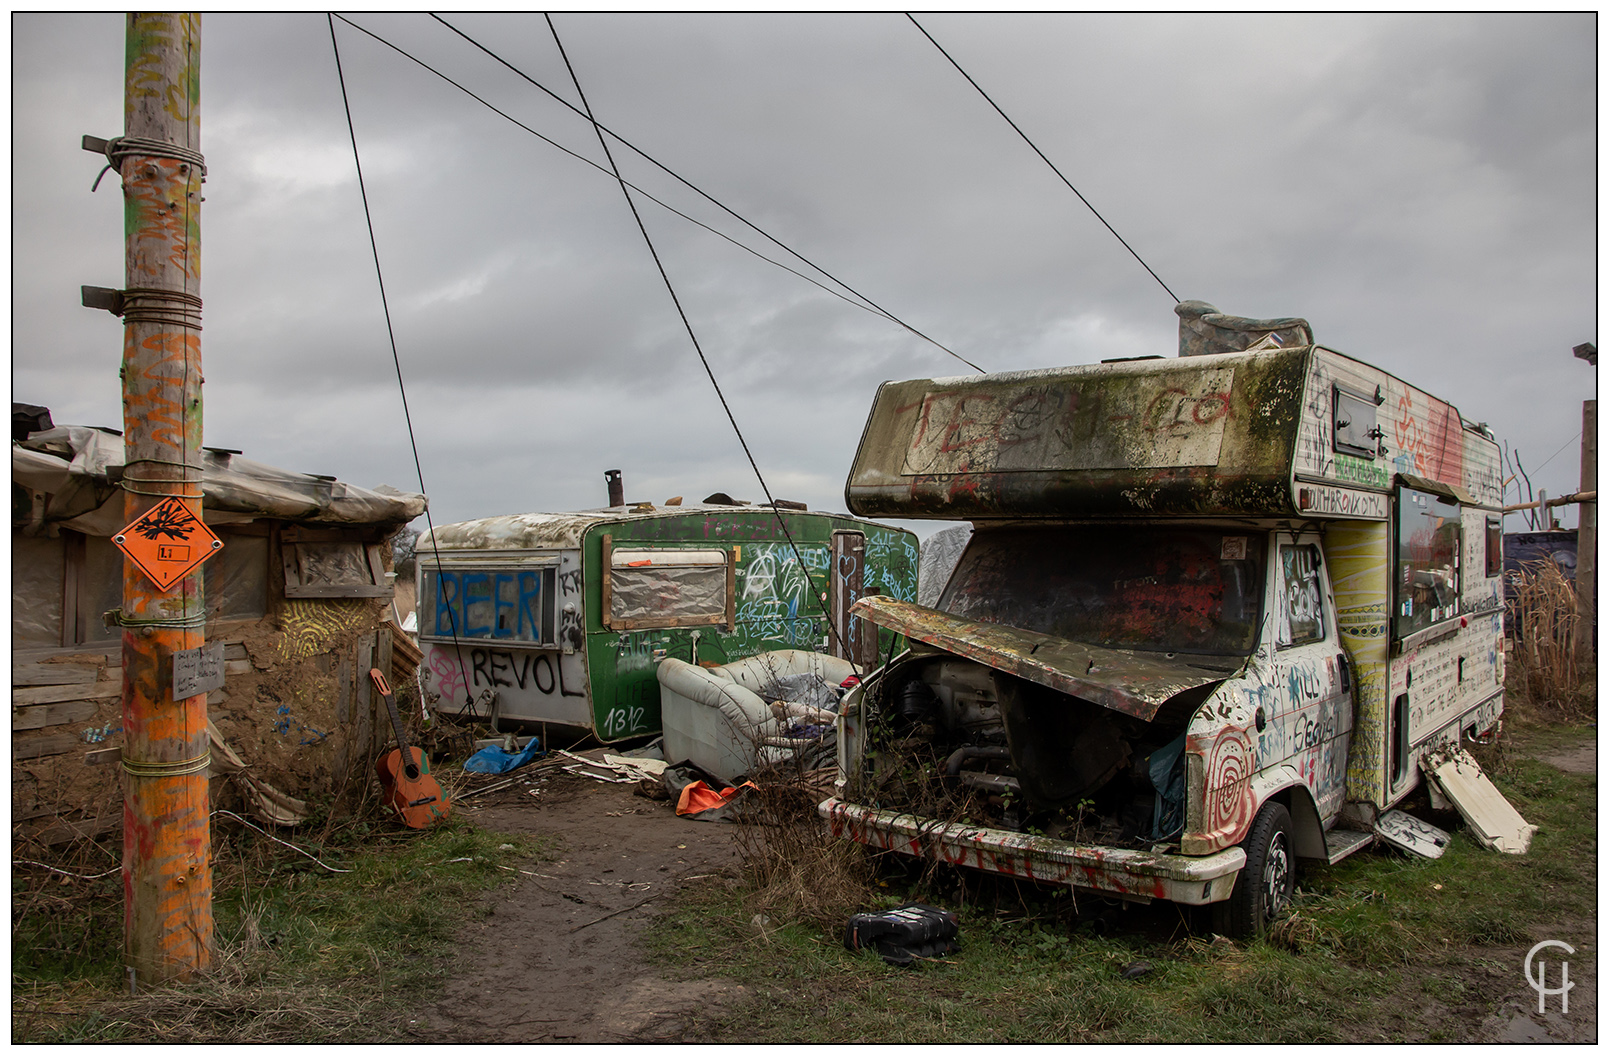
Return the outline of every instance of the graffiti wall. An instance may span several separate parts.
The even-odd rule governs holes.
[[[1331,524],[1325,535],[1324,552],[1329,568],[1341,644],[1352,661],[1354,728],[1347,774],[1347,799],[1383,805],[1386,801],[1385,776],[1387,712],[1386,681],[1389,657],[1389,620],[1390,598],[1388,526],[1384,523],[1352,523]]]
[[[465,558],[438,577],[426,569],[426,592],[434,591],[435,597],[421,597],[421,643],[425,689],[439,697],[442,709],[489,718],[495,697],[499,715],[587,726],[592,722],[588,704],[581,550],[565,550],[536,555],[538,560],[557,561],[556,565],[519,564],[490,552],[484,558]],[[508,581],[505,599],[498,592],[503,579]],[[540,598],[551,589],[551,606]],[[459,640],[450,640],[456,627]]]
[[[427,690],[443,699],[442,707],[488,717],[494,691],[499,715],[512,720],[559,723],[593,729],[605,741],[655,733],[660,726],[657,665],[668,656],[709,666],[779,648],[823,651],[829,632],[820,596],[831,589],[835,573],[830,536],[836,528],[861,532],[867,539],[862,591],[884,593],[909,601],[915,595],[918,548],[911,533],[846,518],[807,513],[786,514],[791,544],[771,512],[754,510],[666,509],[651,516],[597,515],[578,532],[566,521],[579,547],[550,550],[511,545],[509,552],[490,549],[444,551],[444,562],[460,574],[433,578],[426,569],[427,588],[443,591],[436,607],[424,596],[420,607]],[[641,616],[624,627],[610,625],[601,569],[605,534],[615,554],[627,549],[719,551],[733,555],[732,622],[665,619],[666,626],[643,626]],[[525,610],[539,605],[535,578],[522,588],[518,567],[558,560],[553,587],[552,638],[537,645],[515,638],[547,638],[548,614]],[[465,630],[457,644],[434,632],[434,614],[456,612]],[[679,585],[668,578],[661,584],[645,581],[641,589],[675,591]],[[470,534],[472,523],[444,528]]]
[[[1203,369],[1193,364],[1190,369],[1130,376],[1110,373],[1085,378],[1079,387],[1046,383],[1000,393],[963,390],[933,392],[923,399],[903,466],[904,475],[1030,470],[1180,467],[1216,464],[1231,409],[1230,393],[1236,373],[1232,367]]]
[[[1378,369],[1322,349],[1311,359],[1294,467],[1297,475],[1370,489],[1388,489],[1395,474],[1403,473],[1465,487],[1483,505],[1500,505],[1502,495],[1499,452],[1495,442],[1465,429],[1458,409]],[[1367,423],[1349,420],[1371,414]],[[1342,422],[1339,444],[1336,422]]]

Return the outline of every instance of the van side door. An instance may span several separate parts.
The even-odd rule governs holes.
[[[1294,767],[1310,789],[1321,818],[1327,819],[1339,811],[1345,800],[1346,763],[1352,725],[1351,672],[1336,629],[1333,597],[1317,534],[1294,535],[1277,532],[1271,565],[1273,607],[1270,626],[1273,648],[1273,682],[1264,698],[1273,707],[1260,734],[1258,757],[1262,767],[1283,761]]]

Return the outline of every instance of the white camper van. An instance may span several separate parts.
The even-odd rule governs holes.
[[[1131,899],[1217,905],[1222,931],[1258,932],[1289,900],[1297,858],[1332,863],[1373,841],[1377,819],[1435,770],[1438,795],[1473,767],[1459,739],[1493,730],[1503,709],[1501,494],[1498,447],[1485,427],[1464,422],[1457,409],[1377,368],[1315,344],[1305,320],[1243,320],[1188,301],[1181,305],[1181,355],[1027,372],[887,383],[878,390],[846,489],[850,509],[862,516],[971,520],[975,530],[935,608],[874,596],[859,601],[855,611],[911,643],[846,698],[839,721],[839,786],[821,809],[836,833],[885,849]],[[1503,850],[1520,850],[1532,831],[1521,822]]]

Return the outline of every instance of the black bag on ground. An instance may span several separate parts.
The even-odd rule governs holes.
[[[959,951],[957,918],[952,912],[921,904],[911,903],[890,911],[858,914],[851,917],[846,927],[843,944],[850,950],[872,949],[891,965],[907,965],[919,958],[942,957]]]

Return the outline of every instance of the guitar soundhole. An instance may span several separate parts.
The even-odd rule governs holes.
[[[406,776],[410,781],[419,779],[420,774],[420,768],[416,765],[411,764],[404,767]]]

